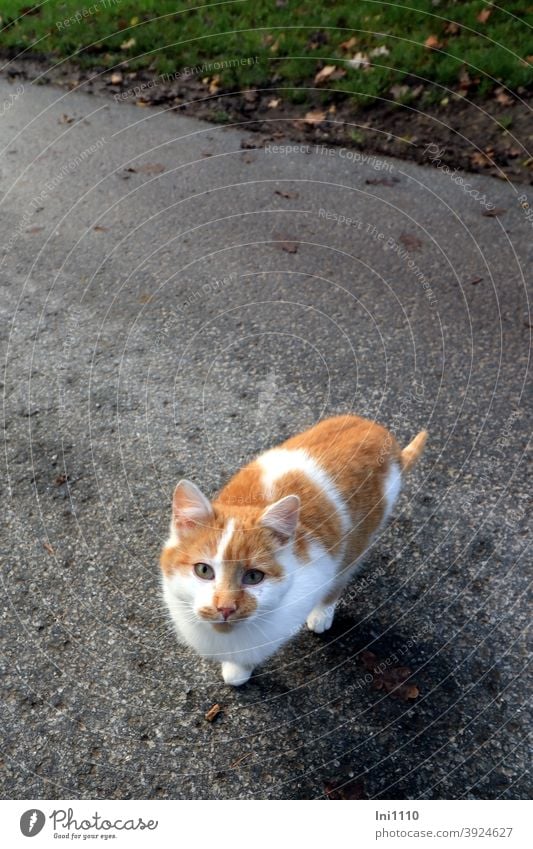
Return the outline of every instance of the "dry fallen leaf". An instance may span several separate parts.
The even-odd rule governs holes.
[[[369,54],[371,58],[372,57],[388,56],[390,54],[390,50],[384,45],[382,45],[372,49]]]
[[[66,114],[62,114],[58,121],[58,123],[63,124],[68,124],[73,123],[75,119],[72,117]]]
[[[506,208],[492,207],[494,208],[487,209],[482,212],[482,216],[487,217],[498,217],[507,211]]]
[[[492,13],[492,9],[482,9],[477,16],[477,20],[482,23],[484,23],[488,20]]]
[[[135,46],[136,42],[135,38],[131,37],[130,39],[124,41],[121,45],[121,49],[125,51],[130,49]]]
[[[400,235],[399,240],[408,250],[414,251],[418,251],[423,247],[423,243],[416,235],[405,232]]]
[[[275,194],[287,199],[295,199],[299,196],[297,192],[292,192],[279,190],[275,190]]]
[[[205,713],[205,719],[209,722],[213,722],[215,718],[219,715],[222,710],[220,704],[216,703]]]
[[[165,166],[159,163],[145,163],[135,167],[131,166],[125,169],[128,172],[135,173],[156,174],[161,173],[165,171]]]
[[[359,51],[352,59],[346,60],[346,64],[350,67],[354,69],[365,68],[370,68],[371,64],[368,55]]]
[[[299,246],[297,242],[287,237],[283,234],[279,233],[273,233],[274,245],[275,247],[284,251],[290,254],[294,254],[298,252],[298,248]]]
[[[56,486],[60,486],[67,482],[69,476],[63,473],[59,473],[56,477],[55,476],[54,483]]]
[[[503,88],[504,87],[500,87],[495,90],[495,99],[500,105],[505,106],[510,106],[515,103],[514,98],[509,95]]]
[[[471,285],[476,285],[481,282],[482,282],[483,278],[479,276],[476,276],[474,277],[468,281],[470,284]]]
[[[55,555],[55,551],[51,544],[47,541],[43,543],[43,548],[51,555]]]
[[[425,40],[424,44],[427,48],[434,49],[439,49],[443,46],[439,40],[438,36],[432,34]]]
[[[326,115],[325,111],[321,110],[309,110],[304,117],[303,121],[307,124],[312,126],[316,126],[326,120]]]
[[[214,75],[209,81],[209,94],[213,94],[217,93],[220,87],[220,75]]]
[[[466,91],[473,85],[473,81],[467,69],[463,67],[459,74],[459,88]]]
[[[254,752],[247,752],[238,758],[230,764],[229,768],[232,769],[239,765],[245,760],[252,756]]]
[[[341,43],[338,47],[344,52],[349,52],[358,44],[358,40],[354,35],[347,40]]]
[[[118,71],[116,71],[111,74],[110,82],[115,85],[120,84],[123,80],[123,76],[122,72]]]
[[[319,85],[327,80],[334,74],[337,69],[337,65],[325,65],[318,73],[315,77],[315,85]]]
[[[147,293],[141,293],[141,294],[138,299],[139,303],[143,304],[147,304],[151,302],[153,298],[153,294]]]
[[[451,35],[456,35],[459,33],[460,29],[460,25],[456,22],[450,21],[446,26],[444,29],[444,33]]]
[[[374,690],[382,690],[393,698],[404,701],[416,699],[420,693],[418,686],[413,682],[407,681],[413,673],[407,666],[393,667],[384,662],[375,654],[369,651],[363,651],[358,654],[358,659],[362,664],[367,672],[371,673],[373,677],[371,685]]]
[[[487,154],[479,151],[476,151],[470,155],[470,161],[472,165],[485,168],[494,164]]]
[[[254,89],[245,89],[243,92],[243,97],[246,102],[252,104],[256,102],[258,98],[258,91]]]
[[[367,650],[362,650],[357,656],[360,661],[363,665],[366,671],[374,672],[374,668],[378,663],[378,656],[374,653]]]
[[[93,228],[94,231],[99,232],[107,232],[109,228],[106,227],[102,225],[95,225]]]
[[[282,99],[278,98],[271,98],[267,103],[267,108],[271,109],[276,108],[280,105]]]
[[[402,84],[396,84],[391,87],[390,93],[396,102],[409,93],[410,90],[408,85]]]

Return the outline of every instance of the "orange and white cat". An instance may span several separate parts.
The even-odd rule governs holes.
[[[328,419],[263,454],[239,471],[211,502],[190,481],[182,480],[174,491],[170,535],[161,554],[164,594],[179,640],[194,648],[201,656],[222,662],[223,681],[237,687],[248,680],[255,666],[267,660],[304,625],[319,634],[332,626],[335,604],[349,580],[355,574],[363,554],[391,512],[401,488],[403,474],[415,463],[423,450],[428,433],[421,431],[403,451],[386,428],[357,416],[347,415]]]

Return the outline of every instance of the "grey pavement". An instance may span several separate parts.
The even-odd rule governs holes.
[[[397,160],[373,160],[334,149],[273,150],[289,143],[278,120],[263,149],[241,148],[252,137],[245,127],[210,126],[160,109],[146,109],[29,83],[16,97],[16,85],[0,81],[0,250],[5,460],[1,490],[6,522],[2,545],[2,709],[1,796],[5,798],[323,798],[327,784],[356,782],[355,794],[376,798],[524,798],[529,792],[527,742],[528,513],[525,454],[528,432],[525,394],[531,326],[525,287],[533,254],[533,225],[519,199],[525,188],[481,176],[463,175],[467,186],[435,165],[424,168]],[[368,555],[365,574],[348,589],[331,632],[323,636],[302,632],[238,691],[224,686],[218,668],[177,645],[160,598],[158,552],[167,529],[172,486],[185,474],[212,494],[245,459],[325,416],[351,410],[387,424],[403,444],[424,426],[431,432],[426,455],[409,479],[393,520]],[[406,702],[385,693],[380,676],[366,670],[357,654],[374,651],[385,672],[408,666],[420,695]],[[203,715],[217,702],[223,710],[212,724]],[[489,202],[503,212],[483,216]]]

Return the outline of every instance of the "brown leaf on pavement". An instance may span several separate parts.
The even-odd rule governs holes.
[[[400,235],[399,240],[407,249],[413,251],[418,251],[422,249],[423,243],[416,235],[405,232]]]
[[[144,163],[135,167],[131,166],[125,169],[127,172],[134,173],[156,174],[161,173],[165,171],[165,166],[159,163]]]
[[[278,190],[274,190],[274,194],[278,195],[286,199],[295,199],[299,197],[298,193],[297,192],[293,192]]]
[[[494,208],[487,209],[482,212],[482,216],[492,218],[500,216],[507,211],[506,208],[492,207]]]
[[[209,722],[213,722],[216,717],[221,713],[222,709],[220,704],[216,703],[206,712],[204,718]]]
[[[384,692],[392,698],[402,701],[407,701],[415,699],[419,696],[420,692],[416,683],[408,680],[413,674],[411,668],[404,666],[391,666],[388,660],[382,661],[375,653],[364,650],[357,655],[358,659],[366,671],[372,675],[373,679],[371,683],[372,689]]]
[[[284,234],[278,232],[273,234],[272,237],[275,241],[273,246],[288,253],[293,254],[297,253],[299,247],[298,243]]]

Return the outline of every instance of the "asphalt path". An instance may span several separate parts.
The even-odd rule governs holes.
[[[533,252],[533,217],[524,204],[523,189],[495,179],[413,164],[310,143],[288,150],[282,122],[273,122],[271,139],[251,135],[244,127],[211,126],[158,108],[149,109],[49,87],[0,81],[0,248],[5,464],[1,482],[5,519],[2,547],[2,709],[1,795],[6,798],[322,798],[337,784],[346,795],[374,798],[522,798],[527,796],[528,516],[525,452],[528,434],[525,394],[531,327],[526,288]],[[378,419],[405,443],[424,426],[431,433],[425,455],[408,481],[392,521],[368,556],[365,574],[347,590],[332,630],[322,637],[303,631],[239,690],[224,686],[218,668],[177,646],[160,597],[158,552],[167,530],[172,489],[186,475],[212,494],[246,459],[324,417],[347,411]],[[409,693],[387,691],[409,674]],[[213,723],[203,717],[216,702],[223,708]]]

